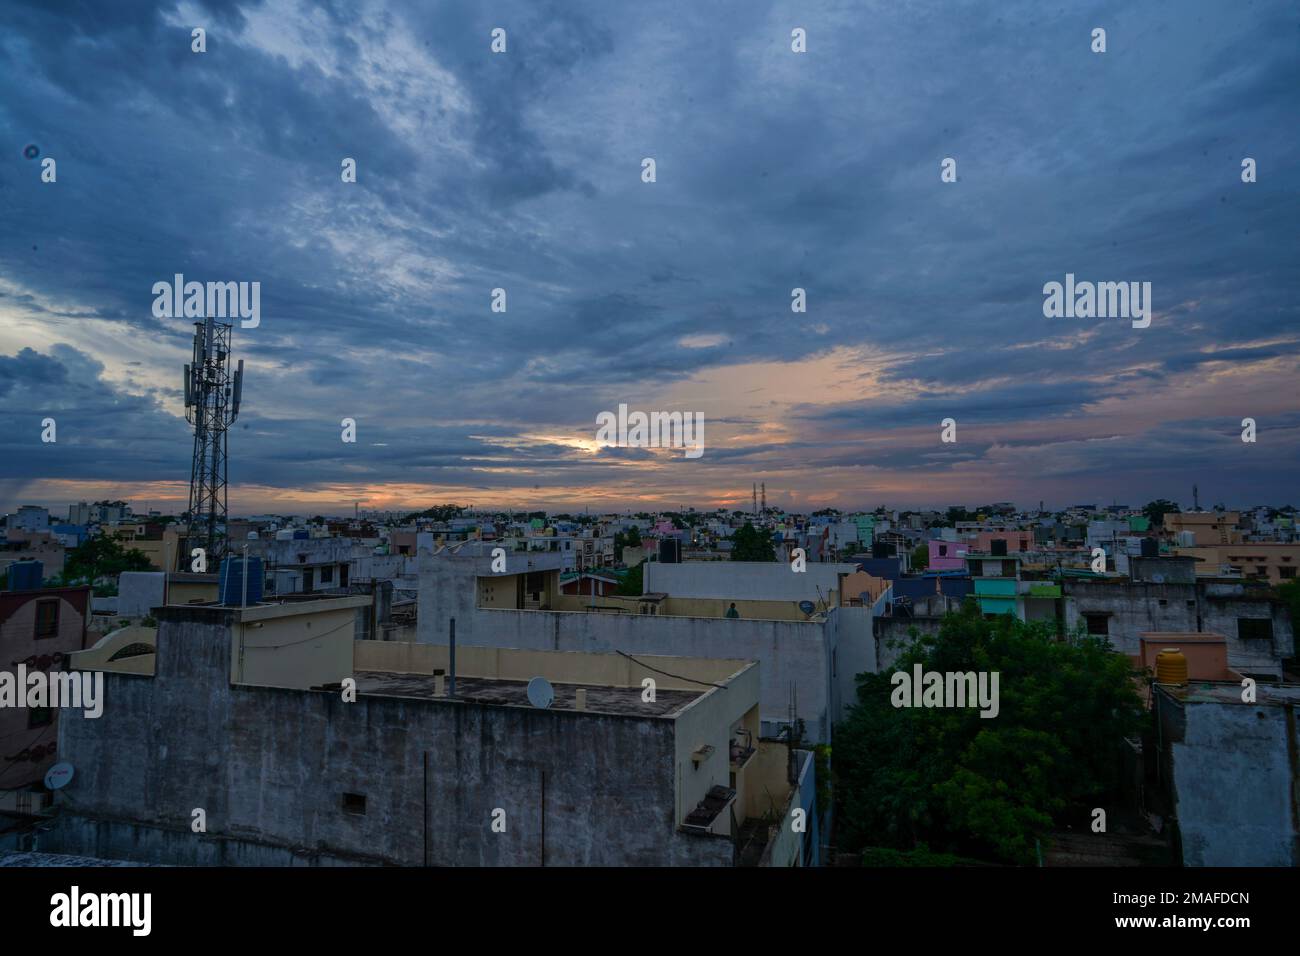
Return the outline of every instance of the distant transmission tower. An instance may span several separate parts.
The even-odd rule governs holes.
[[[225,537],[218,537],[218,527],[224,531],[227,515],[227,432],[240,410],[243,364],[242,358],[232,373],[230,359],[231,324],[217,323],[211,317],[195,324],[192,362],[184,366],[184,396],[187,420],[194,426],[194,436],[188,517],[187,542],[180,554],[180,567],[188,571],[190,549],[204,547],[209,565],[220,560],[225,550]]]

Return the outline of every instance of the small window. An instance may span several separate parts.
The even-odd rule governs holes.
[[[320,569],[320,580],[321,585],[333,583],[333,574],[334,570],[333,566],[325,566]]]
[[[56,637],[59,629],[59,600],[46,600],[37,602],[35,622],[35,639],[46,639]]]
[[[363,816],[366,812],[366,796],[361,794],[349,793],[344,793],[342,797],[343,810],[346,812]]]
[[[1238,618],[1238,637],[1242,640],[1271,640],[1273,636],[1272,619],[1260,619]]]
[[[1101,614],[1085,614],[1087,632],[1089,635],[1104,636],[1109,636],[1109,615]]]
[[[1168,603],[1167,599],[1160,599],[1158,603],[1160,607],[1167,607]]]
[[[1280,577],[1283,579],[1292,579],[1296,578],[1297,567],[1291,566],[1284,566],[1279,568]]]

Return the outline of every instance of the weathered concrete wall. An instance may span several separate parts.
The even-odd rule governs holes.
[[[1292,810],[1292,789],[1297,772],[1296,757],[1288,742],[1288,711],[1286,707],[1192,701],[1182,706],[1182,720],[1170,713],[1179,707],[1161,696],[1162,730],[1173,737],[1167,741],[1166,773],[1171,773],[1185,866],[1300,866],[1297,837]]]
[[[1086,613],[1110,613],[1109,637],[1118,652],[1134,655],[1140,652],[1140,635],[1146,631],[1217,632],[1226,637],[1230,666],[1239,671],[1281,676],[1281,659],[1293,653],[1293,635],[1283,606],[1262,599],[1250,601],[1240,585],[1130,583],[1126,581],[1067,580],[1066,627],[1071,630],[1084,623]],[[1273,623],[1273,640],[1239,640],[1238,618],[1270,618]]]
[[[807,600],[817,603],[827,598],[829,590],[838,592],[840,575],[858,571],[857,565],[850,563],[809,563],[805,572],[795,574],[785,562],[713,562],[667,563],[651,562],[644,567],[644,589],[645,593],[664,592],[676,598],[690,598],[795,602]]]
[[[181,864],[425,863],[444,865],[537,865],[542,863],[544,818],[546,865],[731,865],[733,845],[725,839],[687,836],[674,829],[674,722],[663,719],[362,696],[349,705],[336,693],[229,685],[229,619],[212,624],[213,611],[177,611],[159,632],[157,678],[105,673],[105,712],[97,721],[67,714],[61,724],[62,758],[72,761],[78,773],[62,802],[62,818],[41,849]],[[365,815],[343,810],[344,793],[365,795]],[[206,810],[207,834],[190,833],[193,808]],[[506,833],[492,833],[492,810],[506,810]]]
[[[500,610],[474,610],[457,620],[457,643],[517,648],[639,654],[753,660],[761,662],[760,707],[765,720],[784,720],[788,713],[791,680],[798,691],[798,715],[804,719],[810,740],[828,741],[830,708],[830,656],[824,623],[704,619],[641,615]],[[426,630],[421,619],[421,642],[446,643],[447,636]]]
[[[798,621],[737,620],[591,612],[552,612],[477,608],[475,577],[490,565],[490,559],[421,557],[421,587],[419,595],[418,639],[422,643],[447,644],[450,618],[456,618],[457,643],[504,647],[756,660],[762,664],[760,706],[764,721],[785,721],[788,715],[791,681],[798,690],[798,716],[803,718],[811,741],[829,742],[831,710],[831,645],[826,624]]]
[[[166,574],[162,572],[122,572],[119,576],[119,588],[117,612],[120,616],[127,618],[141,618],[151,613],[151,609],[163,604],[166,590]]]
[[[917,631],[917,637],[938,635],[944,617],[931,615],[914,617],[879,617],[874,621],[876,650],[877,672],[892,670],[896,662],[908,649],[916,639],[911,634],[912,630]],[[853,702],[857,702],[855,693]]]

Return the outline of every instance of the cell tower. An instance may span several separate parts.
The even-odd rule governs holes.
[[[765,481],[761,485],[761,505],[762,513],[766,514],[767,510],[766,500]]]
[[[180,553],[180,568],[188,570],[190,549],[204,547],[209,564],[219,561],[225,550],[225,536],[218,537],[218,528],[224,531],[227,514],[227,493],[228,429],[238,416],[241,398],[243,365],[242,358],[232,373],[230,357],[231,324],[217,323],[210,317],[203,322],[195,322],[192,362],[184,366],[184,396],[187,420],[194,426],[194,435],[186,546]]]

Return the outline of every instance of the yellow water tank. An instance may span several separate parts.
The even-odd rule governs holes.
[[[1186,656],[1178,648],[1165,648],[1158,653],[1156,661],[1156,682],[1164,684],[1186,684],[1188,680],[1188,664]]]

